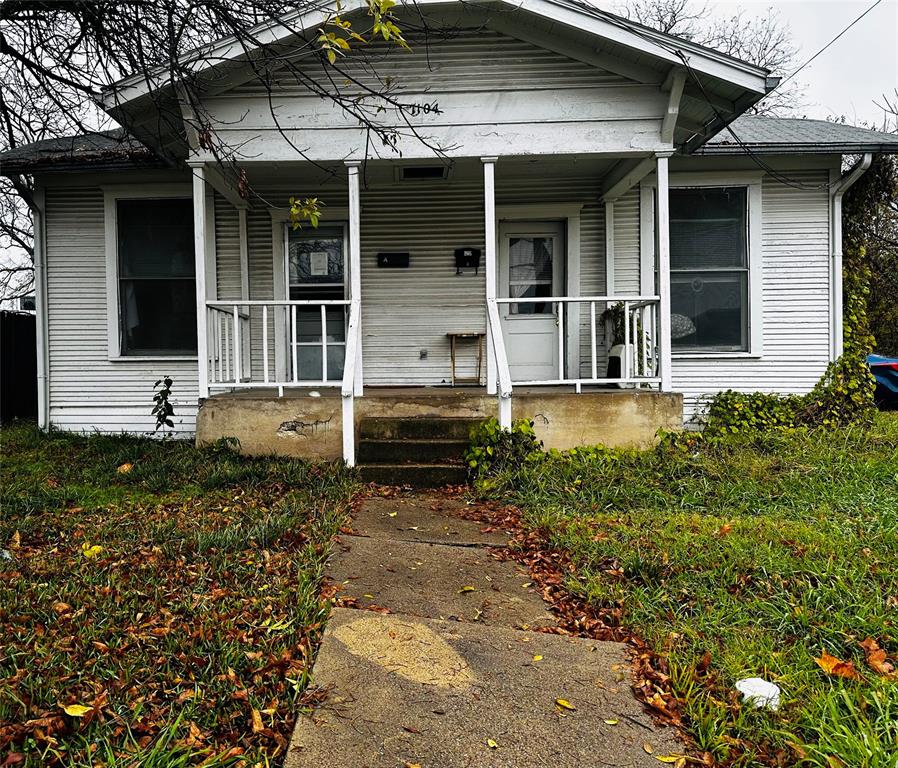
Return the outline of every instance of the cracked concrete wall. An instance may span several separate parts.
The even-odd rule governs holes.
[[[236,437],[240,442],[242,452],[252,455],[284,455],[317,460],[329,460],[342,458],[342,423],[341,400],[336,396],[313,397],[293,394],[281,398],[250,394],[214,396],[203,402],[198,412],[197,443],[202,446],[223,437]],[[513,418],[532,418],[536,433],[546,447],[562,450],[578,446],[602,444],[610,446],[647,446],[654,443],[658,429],[673,430],[682,428],[683,401],[681,394],[640,391],[604,391],[576,395],[568,393],[515,394],[513,401]],[[397,395],[357,398],[355,412],[358,432],[358,420],[370,417],[442,417],[487,418],[497,415],[497,399],[483,395],[429,393],[422,395]]]

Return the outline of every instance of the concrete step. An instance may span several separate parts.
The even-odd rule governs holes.
[[[364,418],[360,420],[360,439],[396,440],[401,439],[439,439],[468,441],[471,428],[482,421],[481,419],[461,418],[418,417],[405,418],[384,417],[380,418]]]
[[[461,461],[469,444],[467,440],[419,439],[385,440],[362,438],[359,444],[359,461],[364,464],[375,463],[379,464],[384,463],[400,464],[405,463],[437,463],[443,461]]]
[[[406,485],[416,488],[437,488],[442,486],[463,484],[467,482],[467,470],[463,464],[360,464],[359,469],[363,481],[387,485]]]

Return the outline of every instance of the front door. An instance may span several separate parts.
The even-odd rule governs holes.
[[[342,300],[346,297],[345,228],[338,225],[307,230],[287,228],[287,272],[288,298],[292,300]],[[321,306],[296,307],[296,342],[294,351],[289,328],[293,318],[287,319],[288,356],[289,366],[295,359],[297,371],[296,379],[300,381],[338,381],[342,378],[345,354],[346,324],[345,307],[338,305],[325,307],[323,323]]]
[[[558,370],[558,326],[557,305],[540,299],[563,295],[565,255],[564,231],[562,222],[505,222],[500,227],[499,280],[499,297],[522,298],[521,302],[499,305],[511,377],[514,382],[553,380],[564,374]]]

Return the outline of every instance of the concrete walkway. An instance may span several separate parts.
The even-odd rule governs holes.
[[[655,757],[683,753],[671,729],[657,728],[630,691],[630,668],[623,645],[531,631],[555,624],[547,606],[530,585],[527,573],[511,562],[492,557],[487,546],[503,546],[508,537],[501,531],[482,531],[482,524],[460,517],[465,501],[430,494],[413,494],[392,499],[368,498],[353,519],[351,535],[342,536],[328,565],[328,577],[339,586],[345,604],[362,608],[334,608],[313,669],[313,684],[329,691],[325,700],[311,716],[300,716],[285,762],[285,768],[520,768],[612,766],[658,766]]]

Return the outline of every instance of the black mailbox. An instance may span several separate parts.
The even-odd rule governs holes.
[[[476,275],[479,270],[481,255],[481,249],[465,248],[459,248],[454,251],[455,256],[456,274],[461,275],[463,269],[474,269]]]
[[[385,268],[408,268],[410,256],[408,252],[391,252],[387,253],[377,253],[377,261],[378,267]]]

